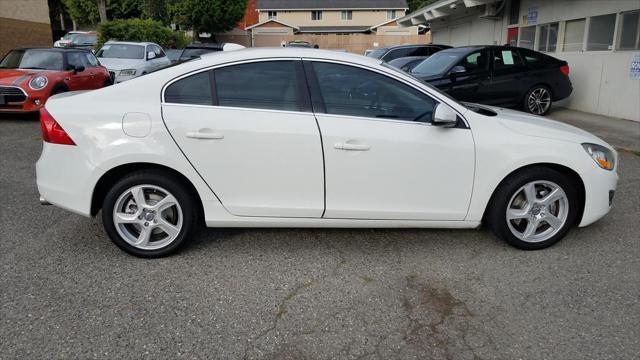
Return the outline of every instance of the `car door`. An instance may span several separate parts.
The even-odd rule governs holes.
[[[446,75],[448,78],[448,88],[440,87],[444,90],[451,96],[460,101],[476,102],[484,100],[486,97],[487,87],[490,83],[489,63],[490,53],[489,49],[483,49],[473,52],[464,57],[452,67]]]
[[[208,184],[229,212],[241,216],[294,217],[320,218],[324,209],[324,178],[321,139],[315,118],[311,110],[301,62],[292,60],[273,60],[228,65],[190,75],[165,86],[162,108],[163,118],[171,134],[190,162]]]
[[[492,49],[491,72],[491,83],[487,90],[484,97],[481,99],[483,103],[498,105],[518,105],[523,94],[524,80],[525,67],[519,52],[516,49],[507,47],[496,47]]]
[[[86,57],[83,52],[67,52],[67,66],[69,70],[67,85],[71,91],[80,90],[88,90],[92,89],[92,84],[91,71],[87,67]],[[81,71],[75,71],[71,69],[78,69],[85,68]]]
[[[88,85],[88,89],[97,89],[103,87],[108,77],[104,71],[101,71],[98,61],[93,54],[89,52],[83,53],[85,66],[86,70],[89,74],[90,78]]]
[[[321,132],[325,159],[326,203],[325,218],[436,220],[464,220],[471,196],[474,172],[474,143],[469,128],[442,128],[431,124],[432,112],[438,101],[417,88],[389,75],[354,65],[309,60],[304,63],[312,91],[313,105]]]
[[[151,64],[152,70],[153,71],[160,69],[167,65],[168,65],[169,61],[167,60],[166,56],[159,46],[155,45],[149,45],[147,49],[148,52],[153,52],[155,56],[153,59],[149,60]]]

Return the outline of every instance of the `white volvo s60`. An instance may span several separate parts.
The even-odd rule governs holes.
[[[44,147],[37,165],[37,185],[43,201],[85,216],[95,216],[101,211],[106,232],[117,246],[134,255],[153,258],[174,252],[189,240],[195,227],[203,223],[210,227],[362,227],[475,228],[484,222],[505,241],[521,249],[542,249],[560,240],[572,226],[588,226],[608,213],[618,179],[616,171],[617,154],[610,145],[589,133],[561,123],[515,111],[458,102],[426,84],[377,60],[357,55],[311,49],[278,48],[240,50],[209,55],[114,86],[91,92],[61,94],[50,99],[41,113]]]

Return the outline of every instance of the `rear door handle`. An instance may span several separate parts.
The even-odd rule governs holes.
[[[344,142],[346,143],[338,143],[334,144],[334,148],[339,150],[354,151],[367,151],[371,148],[369,145],[365,144],[356,144],[348,142]]]
[[[194,131],[188,132],[186,133],[186,137],[190,138],[199,139],[224,139],[224,135],[217,133],[209,131],[204,131],[200,130],[202,131]]]

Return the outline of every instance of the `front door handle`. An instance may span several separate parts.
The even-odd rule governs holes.
[[[369,145],[365,144],[356,144],[348,142],[344,142],[346,143],[338,143],[334,144],[334,148],[339,150],[354,151],[367,151],[371,148]]]
[[[189,138],[200,139],[224,139],[224,135],[210,131],[206,131],[203,129],[204,130],[187,132],[185,136]]]

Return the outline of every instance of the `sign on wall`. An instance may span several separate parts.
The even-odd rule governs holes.
[[[537,24],[538,16],[538,7],[530,7],[529,9],[528,7],[527,20],[527,24],[530,25],[535,25]]]
[[[640,53],[636,53],[632,58],[630,63],[629,74],[629,78],[632,80],[640,80]]]

